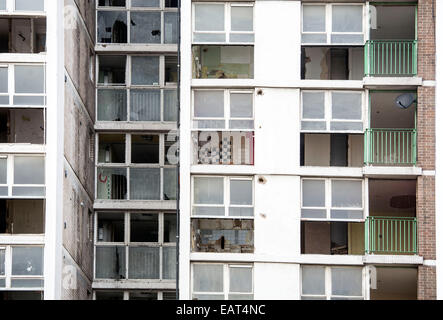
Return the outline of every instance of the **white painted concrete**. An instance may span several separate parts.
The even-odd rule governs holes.
[[[300,265],[296,264],[266,263],[254,263],[254,299],[259,300],[298,300],[300,297]]]

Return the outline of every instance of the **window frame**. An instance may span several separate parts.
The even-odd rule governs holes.
[[[130,200],[133,201],[139,199],[131,199],[130,178],[131,169],[160,169],[160,198],[153,200],[139,200],[142,201],[177,201],[175,200],[168,200],[164,199],[165,185],[165,169],[177,169],[177,164],[168,164],[165,160],[167,153],[166,142],[174,142],[169,140],[169,139],[174,137],[178,139],[178,132],[173,133],[147,132],[149,133],[135,132],[99,132],[96,134],[95,149],[95,199],[99,201],[126,201]],[[122,169],[126,170],[126,179],[127,187],[126,199],[104,199],[98,198],[98,192],[99,170],[101,169]],[[132,151],[132,135],[152,135],[159,136],[159,163],[131,163]],[[125,163],[103,163],[99,162],[99,135],[111,135],[113,134],[120,134],[125,135]],[[172,145],[177,144],[178,140],[177,139]]]
[[[100,213],[110,213],[109,211],[102,210],[94,212],[94,250],[93,277],[94,281],[134,281],[157,280],[168,282],[176,282],[175,278],[171,279],[163,279],[163,254],[164,248],[174,248],[177,250],[176,242],[164,242],[164,236],[165,214],[177,215],[175,212],[162,211],[155,212],[121,211],[116,211],[116,213],[123,213],[124,217],[124,242],[102,242],[98,241],[98,223],[99,219],[98,217]],[[159,248],[159,278],[133,279],[129,277],[129,251],[131,247],[134,248],[140,247],[151,248]],[[123,247],[125,251],[125,278],[120,280],[105,278],[97,278],[96,274],[97,268],[97,247]],[[131,214],[138,213],[154,214],[158,216],[158,242],[131,242],[130,234],[131,230]]]
[[[368,108],[368,94],[367,90],[300,90],[300,133],[348,133],[363,134],[367,128],[368,118],[367,112]],[[332,111],[332,97],[333,93],[361,93],[361,116],[360,120],[354,119],[337,119],[333,118]],[[304,93],[324,93],[324,119],[303,118],[304,105],[303,97]],[[362,122],[362,130],[331,130],[331,122],[346,122],[353,123]],[[326,130],[302,129],[302,122],[326,122]]]
[[[206,44],[221,45],[225,44],[234,45],[232,44],[241,45],[254,45],[255,41],[255,33],[256,29],[255,16],[255,2],[202,2],[193,2],[192,5],[192,40],[191,44],[201,45]],[[196,15],[195,10],[195,6],[200,4],[203,5],[224,5],[224,31],[197,31],[195,27]],[[232,7],[252,7],[253,15],[253,20],[252,31],[232,31],[231,28],[232,21],[232,17],[231,13]],[[195,33],[210,34],[225,34],[225,41],[222,42],[218,41],[196,41],[194,38]],[[235,42],[231,41],[231,34],[250,34],[254,36],[254,41],[250,42],[244,41],[239,42]]]
[[[168,91],[174,91],[178,94],[178,82],[165,82],[166,69],[166,57],[179,57],[175,54],[116,54],[96,54],[96,64],[95,95],[96,109],[95,107],[96,118],[98,123],[152,123],[167,122],[176,123],[176,120],[165,120],[165,93]],[[148,121],[142,120],[131,120],[131,90],[141,90],[139,89],[155,90],[159,90],[160,94],[160,120],[155,121],[153,120]],[[121,121],[99,120],[99,98],[98,96],[99,90],[124,90],[126,93],[126,119]],[[132,57],[159,57],[159,82],[155,85],[132,85]],[[107,84],[107,85],[99,83],[99,77],[100,67],[99,58],[103,56],[121,56],[126,58],[125,73],[125,84]]]
[[[368,39],[367,16],[367,9],[365,4],[359,3],[308,3],[302,4],[300,21],[301,41],[301,46],[313,46],[317,45],[320,46],[337,45],[344,46],[348,45],[353,46],[363,46]],[[362,6],[362,32],[332,32],[332,6]],[[325,32],[304,32],[303,27],[304,14],[303,11],[305,6],[321,6],[325,7]],[[351,35],[362,35],[364,40],[360,43],[351,43],[347,42],[339,43],[332,42],[332,35],[340,35],[342,34]],[[302,38],[304,34],[312,34],[326,35],[326,42],[303,42]]]
[[[46,64],[42,63],[0,63],[0,68],[6,68],[8,69],[7,73],[8,77],[7,81],[8,89],[8,93],[0,93],[0,96],[7,96],[9,100],[9,104],[0,104],[0,108],[7,108],[46,109],[47,105],[47,98],[46,75]],[[44,93],[16,93],[15,86],[15,66],[39,66],[43,67],[44,73],[43,88],[44,86]],[[22,97],[33,96],[43,97],[44,103],[41,105],[31,105],[27,104],[19,105],[14,104],[14,97]]]
[[[27,291],[44,290],[44,251],[45,249],[43,244],[12,244],[10,245],[0,244],[0,250],[5,250],[5,275],[0,275],[0,279],[5,281],[5,287],[0,287],[0,291]],[[18,247],[23,248],[42,248],[43,250],[41,258],[42,260],[42,271],[41,275],[12,275],[12,267],[13,263],[12,259],[13,255],[13,249]],[[12,280],[42,280],[42,286],[32,287],[12,287]]]
[[[117,6],[99,6],[99,1],[96,1],[95,19],[96,23],[96,30],[95,34],[97,41],[97,45],[135,45],[133,46],[142,45],[171,45],[178,46],[178,41],[179,33],[177,33],[177,43],[165,43],[165,14],[170,13],[176,13],[178,16],[178,8],[170,7],[165,7],[165,0],[159,0],[160,7],[140,7],[132,6],[132,0],[126,0],[125,3],[126,5],[121,7]],[[131,23],[129,23],[131,20],[131,12],[137,13],[144,12],[160,12],[160,19],[161,37],[159,43],[138,43],[131,42]],[[99,11],[118,12],[125,12],[126,14],[127,38],[127,42],[123,43],[105,43],[99,42],[98,15]],[[178,26],[178,22],[177,20],[177,28]]]
[[[308,298],[326,298],[323,300],[331,300],[334,298],[344,298],[344,300],[366,300],[366,267],[362,266],[348,265],[344,266],[338,265],[331,266],[323,265],[313,265],[305,264],[300,266],[300,298],[303,300],[304,297],[309,299],[304,300],[311,300]],[[335,269],[351,268],[355,269],[360,268],[362,277],[362,296],[350,296],[336,295],[332,295],[332,271],[335,267]],[[303,266],[314,267],[321,267],[325,268],[325,295],[303,294]]]
[[[330,178],[310,177],[301,177],[300,182],[300,221],[331,221],[344,222],[348,221],[355,222],[364,222],[367,216],[367,206],[366,204],[368,200],[367,197],[366,190],[368,190],[368,179],[354,178],[350,178],[334,177]],[[332,207],[332,181],[360,181],[362,188],[361,193],[362,205],[360,208],[352,207]],[[323,207],[316,206],[314,207],[307,207],[303,205],[303,182],[307,180],[314,181],[324,181],[325,185],[325,200],[324,198],[325,206]],[[331,218],[331,210],[341,210],[358,211],[362,211],[362,218],[360,219],[344,218],[346,219]],[[320,218],[308,218],[302,216],[302,209],[322,210],[326,210],[326,217]]]
[[[193,175],[191,178],[191,218],[194,219],[248,219],[255,219],[255,193],[254,182],[255,180],[253,176],[226,176],[204,175]],[[195,194],[195,178],[223,178],[223,204],[196,204],[194,196]],[[230,184],[231,180],[251,181],[252,195],[252,205],[231,205],[230,200]],[[210,215],[195,215],[193,212],[194,207],[224,207],[224,216]],[[249,216],[229,216],[229,207],[242,208],[252,208],[253,215]]]
[[[191,269],[191,281],[190,292],[192,298],[195,295],[216,295],[214,296],[224,295],[224,300],[229,300],[229,294],[248,296],[246,295],[252,295],[252,301],[254,298],[254,288],[255,290],[254,281],[254,268],[253,264],[239,263],[217,263],[197,262],[193,262]],[[223,266],[223,292],[210,292],[194,291],[194,272],[195,274],[194,265],[200,265]],[[251,270],[251,292],[246,293],[244,292],[230,292],[230,268],[246,268]]]

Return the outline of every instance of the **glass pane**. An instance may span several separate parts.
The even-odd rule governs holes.
[[[0,10],[6,10],[6,0],[0,0]]]
[[[127,43],[127,15],[125,11],[97,11],[97,43]]]
[[[14,184],[45,184],[45,157],[34,157],[18,156],[14,156]]]
[[[229,216],[253,216],[254,214],[254,208],[250,207],[229,207]]]
[[[125,253],[125,247],[121,246],[109,246],[105,247],[96,247],[96,278],[103,279],[113,279],[117,280],[126,278],[125,273],[126,264]]]
[[[98,89],[97,94],[97,106],[98,112],[97,116],[99,121],[127,121],[127,90],[118,90]]]
[[[302,207],[325,207],[325,180],[302,180],[302,186],[303,200]]]
[[[303,103],[303,119],[325,119],[325,92],[303,92],[302,95]]]
[[[362,116],[362,93],[346,93],[332,92],[332,119],[360,120]]]
[[[160,7],[160,0],[131,0],[131,3],[132,7]]]
[[[97,168],[97,199],[106,199],[121,200],[127,198],[127,170],[124,168]]]
[[[177,191],[176,185],[177,187],[177,169],[175,168],[165,168],[163,172],[164,174],[164,192],[163,196],[164,200],[176,200],[177,198],[176,189]]]
[[[178,13],[172,12],[165,12],[164,15],[164,43],[169,44],[173,44],[177,43],[178,37]]]
[[[132,81],[131,79],[133,85],[159,85],[159,56],[150,56],[138,57],[134,56],[132,59]]]
[[[6,67],[1,67],[0,70],[0,93],[8,93],[8,68]]]
[[[27,105],[39,105],[37,106],[45,105],[45,97],[41,96],[18,96],[14,95],[13,98],[13,104],[16,105],[22,105],[20,106]]]
[[[125,7],[126,5],[126,0],[99,0],[99,6],[108,6]]]
[[[251,93],[231,93],[230,98],[230,114],[231,118],[253,118],[253,97]]]
[[[229,292],[238,292],[247,293],[252,292],[252,268],[248,268],[244,267],[240,268],[236,267],[229,267],[230,281],[230,287]]]
[[[129,247],[129,279],[160,279],[159,268],[160,248],[156,247]]]
[[[98,163],[125,163],[125,146],[126,136],[123,134],[99,134],[99,140]]]
[[[228,300],[252,300],[254,299],[252,294],[229,294],[228,296]]]
[[[131,106],[130,113],[131,121],[161,121],[161,106],[160,101],[161,97],[160,90],[131,90]]]
[[[301,124],[301,129],[304,130],[326,130],[326,122],[324,121],[302,121]]]
[[[325,34],[302,34],[302,43],[306,44],[313,43],[326,43],[327,41],[327,35]]]
[[[254,127],[254,121],[252,120],[230,120],[229,123],[229,128],[232,129],[253,129]]]
[[[194,42],[225,42],[226,40],[226,36],[224,33],[220,34],[216,33],[198,33],[194,32]]]
[[[44,282],[42,279],[12,279],[11,282],[11,287],[16,288],[43,288]]]
[[[0,184],[6,184],[7,182],[7,158],[0,158]]]
[[[230,204],[233,205],[252,205],[252,180],[241,180],[231,179],[230,182]]]
[[[15,75],[15,93],[45,93],[45,78],[44,73],[45,69],[44,66],[15,65],[14,69]]]
[[[97,242],[124,242],[124,234],[125,230],[124,223],[124,213],[104,212],[99,212],[98,215]]]
[[[325,25],[325,5],[303,5],[303,32],[323,32],[326,30]]]
[[[130,242],[159,242],[159,231],[158,233],[159,225],[159,218],[158,214],[138,213],[131,213],[130,230]]]
[[[332,180],[332,207],[349,207],[362,208],[362,181],[340,180]]]
[[[194,116],[199,117],[220,118],[224,116],[224,91],[209,91],[195,90],[194,93]]]
[[[130,200],[160,200],[160,168],[130,168]]]
[[[16,276],[25,275],[30,275],[39,276],[43,275],[43,247],[12,247],[12,275],[18,275]]]
[[[164,242],[167,243],[174,243],[176,242],[177,228],[177,219],[175,214],[164,214]]]
[[[0,276],[4,276],[5,274],[5,251],[6,250],[2,249],[0,251]]]
[[[362,296],[362,268],[331,268],[331,279],[332,295],[355,296]]]
[[[131,43],[161,43],[161,12],[131,12],[130,16],[131,18],[131,26],[130,30],[131,36]]]
[[[225,208],[223,207],[193,207],[193,211],[192,214],[196,216],[203,216],[207,215],[212,216],[224,216],[225,214]]]
[[[225,4],[195,4],[195,31],[224,31],[224,24],[225,20],[224,16]]]
[[[331,37],[331,42],[335,44],[345,44],[349,43],[354,44],[363,44],[364,42],[364,38],[363,34],[332,34]]]
[[[194,203],[199,204],[224,204],[224,189],[223,191],[224,183],[223,178],[209,177],[211,178],[203,177],[195,177],[194,180]]]
[[[174,292],[163,292],[163,300],[176,300],[176,293]]]
[[[359,131],[363,131],[363,123],[361,122],[341,122],[331,121],[330,126],[331,130],[334,131]]]
[[[177,90],[164,90],[164,121],[177,121]]]
[[[255,37],[254,34],[244,34],[234,33],[230,33],[230,42],[254,42]]]
[[[325,268],[318,266],[302,266],[302,294],[308,294],[321,295],[325,294]]]
[[[361,5],[332,5],[332,32],[362,32],[362,14],[363,10]]]
[[[156,292],[129,292],[129,300],[148,300],[152,301],[154,300],[158,300],[158,293]]]
[[[15,10],[18,11],[44,11],[44,0],[31,0],[33,1],[27,0],[15,0]]]
[[[105,85],[122,85],[126,83],[126,56],[99,56],[99,72],[98,83]]]
[[[345,219],[347,220],[352,219],[356,219],[361,220],[364,218],[363,211],[364,210],[331,210],[331,218],[334,219]]]
[[[223,292],[223,265],[211,264],[193,264],[193,292]]]
[[[0,280],[0,288],[5,288],[6,286],[6,280],[7,279],[3,278],[1,279]]]
[[[139,163],[150,164],[159,163],[159,156],[160,150],[159,139],[159,135],[131,135],[131,163]]]
[[[193,294],[192,297],[193,300],[224,300],[224,295],[217,294],[213,295],[197,294]]]
[[[326,218],[326,213],[327,215],[326,209],[301,209],[301,218],[309,218],[313,219],[320,218]]]
[[[162,278],[165,279],[175,279],[176,277],[176,248],[174,247],[163,247],[163,274]]]
[[[45,187],[13,187],[12,190],[12,196],[37,197],[41,197],[45,196]]]
[[[253,31],[253,7],[251,6],[247,6],[243,7],[239,6],[231,6],[231,30],[234,31]]]
[[[96,300],[123,300],[123,297],[124,293],[122,292],[111,291],[109,292],[96,291],[95,296],[96,294]]]

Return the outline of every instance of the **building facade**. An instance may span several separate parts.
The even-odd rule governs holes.
[[[436,18],[443,9],[433,0],[398,1],[210,0],[70,0],[58,1],[0,0],[0,300],[27,299],[107,300],[308,299],[408,299],[431,300],[437,298],[437,257],[436,157]]]

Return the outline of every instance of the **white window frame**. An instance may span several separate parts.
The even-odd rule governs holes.
[[[5,250],[5,275],[0,277],[0,279],[5,279],[5,287],[0,287],[0,292],[3,291],[40,291],[44,289],[44,287],[12,287],[11,284],[12,280],[28,279],[31,280],[40,280],[44,281],[44,269],[41,275],[12,275],[12,254],[13,248],[18,247],[22,247],[26,248],[35,247],[43,248],[42,262],[44,258],[44,250],[45,250],[43,245],[25,245],[21,244],[7,245],[0,244],[0,250]]]
[[[164,291],[154,290],[142,290],[138,289],[130,290],[119,290],[119,291],[103,289],[104,290],[94,290],[93,293],[93,300],[97,300],[96,296],[97,292],[106,292],[121,293],[122,295],[122,300],[130,300],[130,294],[133,293],[142,291],[143,292],[149,292],[157,294],[157,300],[164,300],[164,293],[172,293],[176,296],[176,292],[174,291],[162,290]]]
[[[177,137],[177,134],[168,133],[148,132],[150,133],[134,132],[129,133],[121,132],[100,132],[96,134],[95,161],[96,172],[95,183],[95,199],[102,201],[112,201],[133,200],[130,196],[130,170],[136,168],[146,169],[151,168],[160,170],[160,199],[152,200],[140,200],[143,201],[177,201],[175,200],[164,200],[164,169],[175,169],[178,167],[174,164],[167,164],[165,160],[166,154],[166,142],[170,142],[171,137]],[[127,194],[126,199],[102,199],[98,198],[98,189],[99,169],[104,168],[126,169]],[[142,163],[131,163],[132,149],[132,135],[152,135],[159,136],[159,163],[144,164]],[[125,135],[125,163],[101,163],[98,158],[99,154],[99,135],[118,134]]]
[[[192,2],[192,44],[216,44],[223,45],[221,44],[252,45],[255,43],[255,38],[253,42],[234,42],[230,41],[230,34],[251,34],[255,37],[255,6],[254,2],[241,2],[237,3],[233,2]],[[195,28],[195,6],[200,4],[207,5],[224,5],[224,31],[197,31]],[[231,31],[231,7],[253,7],[253,31]],[[212,41],[204,41],[200,42],[194,40],[194,33],[215,34],[224,34],[226,39],[224,42]]]
[[[164,38],[165,34],[165,25],[164,25],[166,13],[178,13],[178,8],[168,7],[165,6],[165,0],[159,0],[160,7],[132,7],[132,0],[126,0],[126,6],[122,7],[114,6],[99,6],[99,1],[97,0],[96,3],[96,9],[95,13],[96,23],[96,34],[97,44],[112,45],[158,45],[162,44],[171,45],[177,45],[177,43],[166,43]],[[160,12],[161,20],[160,18],[161,36],[160,43],[131,43],[131,12]],[[107,11],[126,12],[127,38],[127,43],[102,43],[98,41],[98,11]],[[179,37],[179,34],[176,35]]]
[[[191,94],[192,96],[191,110],[191,114],[192,130],[195,131],[255,131],[255,97],[254,90],[223,89],[193,89]],[[224,116],[219,118],[215,117],[195,117],[195,91],[209,91],[211,92],[216,91],[224,93]],[[231,98],[231,94],[251,94],[252,100],[252,118],[241,118],[231,117],[230,102]],[[225,123],[224,128],[198,128],[198,121],[201,121],[208,120],[224,121]],[[253,121],[254,124],[252,129],[248,128],[236,129],[230,129],[230,120],[244,120]]]
[[[249,219],[254,219],[255,215],[255,198],[254,181],[254,177],[248,176],[224,176],[202,175],[193,175],[191,181],[191,218],[208,219]],[[223,189],[224,195],[223,204],[194,204],[194,198],[195,178],[223,178]],[[232,180],[251,181],[252,195],[252,205],[230,205],[230,181]],[[223,216],[209,215],[193,215],[193,207],[222,207],[223,205],[225,214]],[[238,207],[253,208],[253,215],[249,216],[229,216],[229,207]]]
[[[0,108],[19,108],[46,109],[47,100],[46,95],[47,90],[46,85],[46,68],[45,64],[39,63],[12,63],[8,64],[4,63],[0,63],[0,68],[8,68],[8,93],[0,93],[0,96],[8,96],[9,100],[9,104],[5,105],[0,104]],[[43,66],[44,68],[44,93],[15,93],[15,66]],[[14,96],[38,96],[44,98],[44,105],[14,105]]]
[[[304,177],[300,179],[300,219],[303,221],[343,221],[364,222],[368,214],[367,210],[366,202],[367,204],[366,190],[368,190],[368,179],[348,178],[326,178],[308,177]],[[361,208],[349,207],[332,207],[332,181],[360,181],[362,185],[361,195],[362,197],[362,204]],[[303,181],[308,180],[325,181],[325,207],[303,207]],[[363,212],[362,219],[349,219],[351,218],[343,219],[331,218],[331,210],[340,210],[361,211]],[[302,209],[311,209],[326,210],[326,218],[306,218],[302,217]]]
[[[301,265],[300,270],[300,297],[312,298],[320,298],[324,297],[326,301],[327,300],[331,300],[333,298],[342,298],[346,299],[353,298],[356,300],[365,300],[366,296],[366,268],[361,266],[333,266],[317,265],[317,267],[325,267],[325,295],[313,295],[311,294],[303,295],[303,290],[302,286],[303,282],[303,267],[306,266],[310,267],[314,267],[316,265]],[[362,276],[362,296],[344,296],[332,295],[332,282],[331,269],[335,268],[361,268]]]
[[[350,45],[354,46],[359,45],[363,46],[368,39],[367,22],[367,8],[365,4],[359,3],[307,3],[302,5],[300,22],[301,34],[317,34],[326,35],[326,42],[322,43],[309,42],[307,43],[302,42],[302,46],[329,45],[339,45],[341,46]],[[332,6],[362,6],[362,32],[332,32]],[[304,6],[321,6],[325,7],[325,32],[304,32],[303,27],[303,20],[304,16],[303,11]],[[359,35],[363,35],[363,43],[332,43],[331,41],[332,35],[336,34]]]
[[[229,300],[229,294],[242,295],[246,295],[244,296],[250,295],[254,296],[254,268],[252,264],[245,264],[223,263],[206,263],[201,262],[197,263],[192,263],[191,274],[191,287],[190,289],[192,298],[194,294],[199,295],[224,295],[224,300]],[[204,292],[194,291],[194,265],[219,265],[223,266],[223,292]],[[230,292],[230,268],[246,268],[251,269],[252,291],[247,293],[243,292]]]
[[[367,112],[367,106],[368,94],[367,90],[362,91],[338,90],[301,90],[300,95],[300,131],[303,133],[317,132],[338,133],[357,133],[361,134],[364,133],[367,126],[368,119]],[[361,93],[361,119],[334,119],[332,115],[332,93]],[[303,97],[304,93],[324,93],[324,119],[318,119],[304,118],[303,115],[304,108]],[[350,122],[350,123],[362,121],[362,130],[331,130],[331,122]],[[326,122],[326,130],[302,129],[302,121],[311,122]]]
[[[46,0],[44,2],[44,11],[16,10],[16,0],[5,0],[6,4],[6,10],[0,10],[0,15],[14,13],[12,14],[29,15],[41,15],[45,13],[47,8],[47,4]]]
[[[153,54],[145,55],[135,54],[131,55],[119,54],[111,54],[107,56],[125,56],[126,58],[125,84],[99,84],[99,72],[100,68],[99,61],[99,57],[107,55],[96,55],[96,97],[95,95],[96,102],[96,106],[95,110],[96,114],[96,119],[98,119],[99,112],[98,99],[98,91],[103,89],[110,90],[114,89],[117,90],[126,90],[126,120],[120,121],[98,120],[96,122],[105,123],[147,123],[170,122],[177,122],[175,121],[165,121],[164,113],[165,107],[165,91],[175,91],[178,93],[177,89],[178,87],[176,82],[165,82],[165,66],[166,68],[165,60],[166,56],[178,57],[175,55],[165,55]],[[130,116],[131,110],[131,90],[136,90],[139,89],[155,89],[160,91],[160,121],[141,121],[131,120]],[[152,85],[132,85],[132,57],[150,57],[159,57],[159,83]]]
[[[176,214],[173,212],[136,212],[116,211],[119,213],[123,213],[124,219],[124,242],[98,242],[98,215],[101,213],[110,213],[105,211],[97,211],[94,215],[94,270],[93,277],[94,281],[135,281],[156,280],[160,280],[166,282],[175,282],[175,279],[163,279],[163,248],[176,248],[176,242],[164,242],[164,220],[165,214]],[[129,278],[129,249],[132,247],[142,247],[159,248],[159,278],[155,279],[133,279]],[[97,261],[96,256],[97,247],[123,247],[125,250],[125,278],[121,280],[117,280],[105,278],[97,278],[96,275]],[[131,214],[133,213],[145,213],[158,215],[158,242],[130,242],[130,232]]]
[[[8,195],[4,196],[0,196],[0,199],[46,199],[46,184],[14,184],[14,161],[15,157],[29,157],[36,158],[38,157],[45,158],[45,155],[39,154],[0,154],[0,159],[7,159],[7,184],[0,184],[0,187],[8,187]],[[44,195],[40,196],[13,196],[12,191],[13,187],[29,187],[44,188]]]

